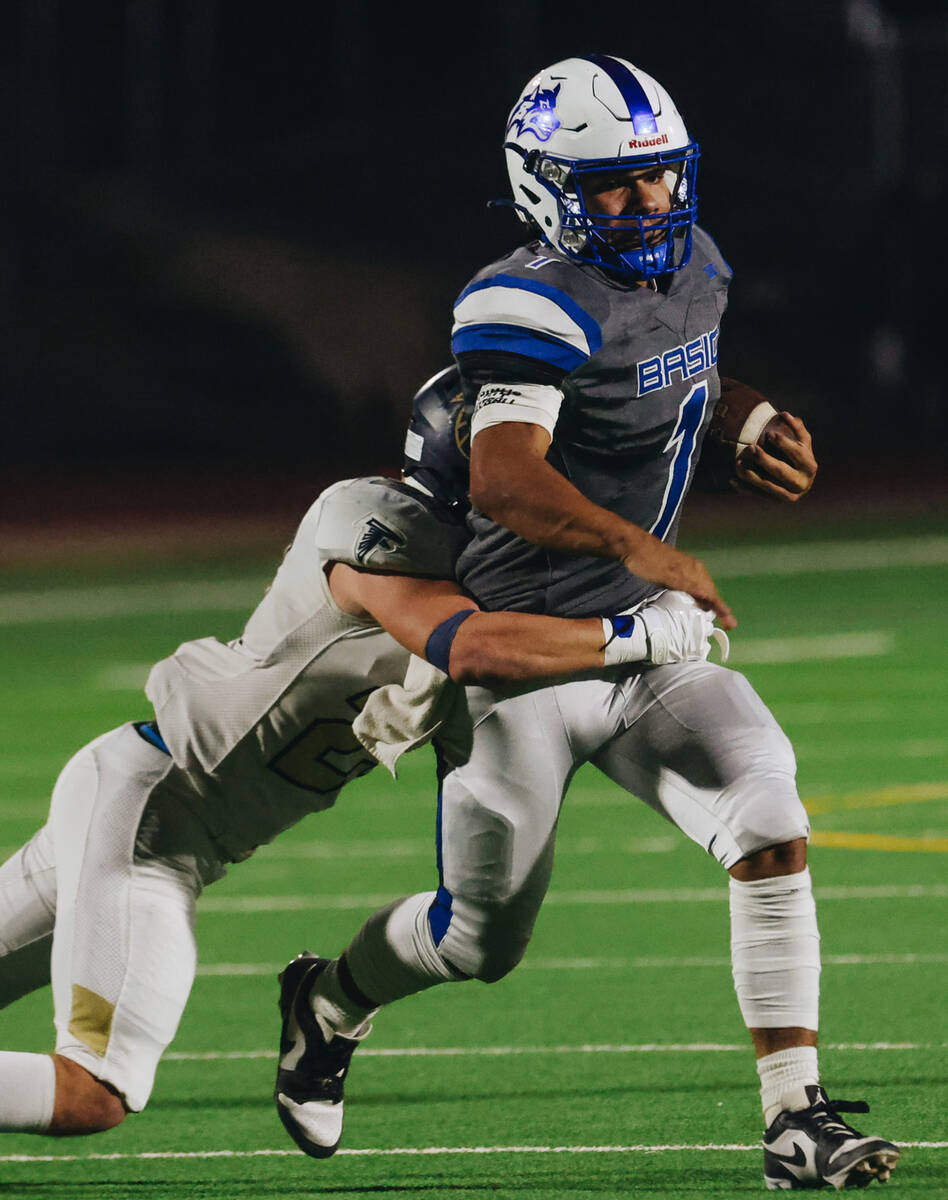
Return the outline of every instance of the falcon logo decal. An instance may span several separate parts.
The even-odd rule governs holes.
[[[376,552],[392,553],[406,545],[406,538],[400,533],[384,523],[381,519],[373,515],[361,523],[355,544],[354,555],[356,562],[363,565],[370,561]]]
[[[557,84],[554,89],[542,89],[538,86],[534,91],[523,98],[512,112],[506,131],[508,135],[514,128],[518,136],[530,131],[540,141],[546,142],[560,127],[561,123],[555,114],[556,103],[561,84]]]

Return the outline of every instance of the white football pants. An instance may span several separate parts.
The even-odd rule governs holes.
[[[486,981],[498,980],[515,966],[524,953],[550,879],[558,814],[571,778],[580,765],[591,761],[617,784],[661,813],[727,868],[759,849],[809,835],[808,820],[795,788],[795,760],[789,740],[744,676],[708,662],[653,667],[634,674],[575,681],[502,699],[483,689],[467,689],[475,722],[474,750],[468,762],[446,773],[442,785],[439,826],[441,884],[430,914],[431,931],[441,956],[456,969]]]

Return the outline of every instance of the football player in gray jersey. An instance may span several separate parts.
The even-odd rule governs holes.
[[[455,302],[453,345],[465,405],[473,409],[470,452],[471,539],[458,560],[458,579],[483,606],[559,615],[634,612],[637,606],[684,593],[730,628],[736,623],[704,565],[673,546],[681,511],[719,391],[718,338],[732,272],[711,238],[695,224],[698,150],[667,91],[623,58],[592,55],[558,62],[530,79],[509,116],[504,143],[515,207],[536,239],[479,272]],[[470,757],[442,771],[438,889],[394,903],[367,923],[336,962],[304,955],[283,974],[284,1044],[282,1118],[300,1146],[315,1155],[332,1153],[341,1127],[342,1077],[373,1008],[443,980],[502,978],[522,957],[549,879],[559,806],[575,768],[586,760],[670,819],[730,872],[732,974],[757,1057],[765,1122],[765,1175],[768,1187],[846,1186],[889,1177],[899,1150],[840,1122],[846,1103],[828,1100],[818,1074],[819,935],[806,854],[809,825],[796,788],[793,749],[745,678],[705,660],[648,667],[618,680],[604,676],[508,696],[478,687],[467,689],[476,732]],[[792,436],[777,437],[781,458],[759,449],[739,473],[743,485],[791,502],[808,492],[817,469],[809,434],[801,420],[789,417]]]
[[[194,905],[203,887],[309,813],[329,808],[345,783],[427,741],[435,729],[462,750],[471,735],[459,683],[508,684],[603,668],[604,663],[706,656],[712,618],[699,610],[656,606],[634,623],[610,619],[574,620],[484,612],[453,581],[455,558],[468,536],[458,512],[467,509],[450,478],[455,444],[428,431],[423,458],[440,460],[438,476],[423,473],[411,486],[381,477],[342,481],[326,490],[306,514],[272,583],[238,639],[225,643],[211,637],[185,643],[154,667],[145,686],[156,719],[126,723],[77,751],[57,780],[46,825],[0,868],[0,1006],[52,980],[57,1049],[53,1056],[0,1051],[0,1129],[74,1135],[108,1129],[147,1103],[159,1058],[175,1033],[196,968]],[[392,745],[393,722],[402,738]],[[429,412],[442,402],[434,393]]]

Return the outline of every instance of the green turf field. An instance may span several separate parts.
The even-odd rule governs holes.
[[[377,902],[433,885],[433,763],[424,750],[405,763],[397,784],[379,770],[345,791],[335,811],[311,818],[208,891],[199,910],[200,973],[177,1039],[162,1064],[149,1108],[107,1135],[55,1141],[17,1134],[0,1138],[0,1195],[29,1197],[272,1197],[388,1195],[535,1197],[724,1197],[762,1192],[756,1076],[730,983],[725,877],[715,863],[649,811],[589,769],[580,773],[565,804],[552,890],[522,968],[498,985],[453,985],[407,1000],[381,1014],[349,1077],[345,1147],[328,1163],[306,1159],[287,1140],[270,1100],[278,1031],[275,972],[302,947],[335,955]],[[823,1072],[833,1094],[871,1102],[873,1114],[856,1122],[906,1145],[890,1194],[948,1197],[948,1072],[946,899],[948,895],[948,644],[945,605],[948,539],[935,531],[916,537],[743,548],[717,543],[705,556],[741,623],[733,638],[733,666],[746,671],[793,739],[814,828],[813,866],[823,932]],[[126,719],[150,715],[140,689],[148,664],[192,636],[234,637],[273,563],[220,562],[86,569],[78,583],[52,571],[0,575],[1,842],[4,858],[42,822],[56,771],[85,740]],[[50,992],[46,989],[0,1012],[0,1047],[31,1051],[51,1048]]]

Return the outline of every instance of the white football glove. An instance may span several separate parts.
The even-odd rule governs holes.
[[[702,661],[708,658],[713,641],[717,644],[721,653],[722,662],[726,662],[729,654],[729,642],[726,632],[714,626],[714,615],[698,607],[693,598],[686,593],[669,590],[631,615],[602,619],[606,641],[604,651],[605,665],[638,661],[659,665],[689,661]]]

